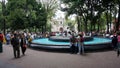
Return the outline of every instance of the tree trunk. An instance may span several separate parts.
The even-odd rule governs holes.
[[[87,23],[87,18],[83,16],[84,23],[85,23],[84,27],[85,33],[88,32]]]
[[[3,22],[4,24],[4,29],[3,27],[4,31],[3,29],[4,36],[6,33],[6,23],[4,18]]]
[[[118,31],[117,30],[117,20],[116,16],[117,14],[117,10],[115,10],[114,17],[114,32]]]
[[[95,31],[96,29],[95,28],[96,26],[94,22],[94,26],[93,24],[94,28]]]
[[[106,16],[107,24],[106,22],[107,28],[107,33],[109,33],[109,26],[108,15],[108,11],[106,12]]]
[[[42,35],[44,32],[44,26],[42,26]]]
[[[87,20],[85,20],[85,33],[88,32],[87,24]]]
[[[6,30],[6,23],[5,18],[6,12],[5,11],[6,7],[5,6],[5,0],[2,0],[2,9],[3,21],[3,32],[5,36]]]
[[[111,9],[111,5],[110,8],[110,31],[111,29],[112,20],[112,16],[111,12],[112,10]]]
[[[78,28],[78,32],[80,32],[80,27],[79,16],[77,14],[77,22]]]
[[[100,28],[99,23],[98,21],[98,27],[97,32],[99,32]]]
[[[119,9],[118,20],[116,23],[116,31],[119,31],[119,27],[120,21],[120,1],[119,4]]]
[[[94,1],[90,0],[91,2],[91,10],[90,8],[91,14],[91,29],[90,27],[92,33],[92,29],[93,19],[93,2]]]
[[[100,20],[101,16],[99,12],[98,14],[98,18],[97,27],[98,25],[97,32],[101,31],[100,30]]]

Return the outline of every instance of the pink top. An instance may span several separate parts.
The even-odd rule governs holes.
[[[117,39],[118,37],[118,42],[120,42],[120,35],[118,35],[118,36]]]

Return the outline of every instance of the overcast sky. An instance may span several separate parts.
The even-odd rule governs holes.
[[[5,0],[6,2],[8,1],[6,0]],[[3,0],[0,0],[1,1]]]
[[[6,1],[8,0],[4,0]],[[1,1],[3,0],[0,0]]]

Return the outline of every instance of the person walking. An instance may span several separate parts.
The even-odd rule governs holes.
[[[9,45],[10,43],[10,35],[11,37],[10,33],[7,33],[5,37],[6,37],[6,44]]]
[[[4,52],[3,51],[3,35],[0,31],[0,53]]]
[[[70,50],[72,54],[76,52],[76,46],[75,48],[76,43],[76,39],[73,33],[72,36],[70,38]]]
[[[27,41],[24,35],[25,34],[21,34],[20,41],[21,50],[23,55],[25,55],[25,53],[27,46],[27,42],[25,41]]]
[[[84,54],[84,39],[82,34],[79,34],[78,43],[78,54]]]
[[[117,46],[117,56],[119,56],[120,52],[120,32],[118,32],[118,36],[117,37],[118,41]]]
[[[11,42],[12,47],[13,45],[13,51],[15,59],[16,58],[20,58],[20,51],[19,47],[20,49],[19,43],[19,39],[17,34],[13,34],[15,35],[12,35]]]
[[[116,50],[117,49],[117,45],[118,41],[117,36],[115,33],[112,38],[112,47]]]

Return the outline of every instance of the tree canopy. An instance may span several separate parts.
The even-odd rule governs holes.
[[[68,7],[62,9],[63,11],[67,11],[68,15],[75,14],[77,15],[77,22],[78,26],[78,30],[79,32],[81,28],[80,27],[81,24],[84,25],[85,31],[87,32],[88,30],[93,31],[91,30],[95,30],[99,31],[100,29],[100,27],[104,26],[101,24],[106,23],[106,25],[104,27],[108,26],[107,27],[107,32],[109,32],[111,26],[111,22],[112,23],[114,19],[113,20],[113,15],[112,13],[117,11],[113,9],[115,8],[119,8],[120,9],[120,8],[115,6],[119,5],[118,6],[120,5],[120,0],[62,0],[63,4],[68,5]],[[119,24],[114,27],[116,27],[115,30],[116,31],[118,30],[119,26],[120,15],[118,15],[118,23],[115,24]],[[106,16],[104,22],[101,22],[101,19],[103,14]],[[120,14],[120,11],[116,13]],[[103,29],[102,27],[101,30]],[[90,26],[89,24],[90,22]]]
[[[83,31],[87,32],[92,31],[98,31],[107,29],[106,31],[109,33],[111,29],[112,24],[114,24],[114,31],[118,31],[120,27],[120,0],[61,0],[60,4],[59,5],[57,0],[46,0],[48,1],[40,0],[8,0],[8,2],[7,3],[1,2],[0,5],[0,28],[2,29],[9,28],[13,30],[26,29],[33,29],[33,28],[42,30],[42,32],[47,31],[48,26],[48,22],[51,21],[52,15],[53,17],[55,12],[57,9],[61,9],[58,7],[62,4],[61,3],[66,5],[66,8],[63,8],[60,10],[68,12],[66,16],[69,16],[73,14],[76,14],[76,21],[73,22],[77,22],[78,27],[78,31]],[[114,22],[116,23],[113,23]]]
[[[9,28],[13,30],[26,29],[33,28],[34,26],[37,30],[38,28],[40,29],[47,24],[45,24],[47,21],[46,10],[44,6],[42,6],[42,4],[37,2],[36,0],[8,0],[8,1],[7,3],[3,5],[2,2],[0,6],[3,6],[0,8],[3,8],[1,9],[5,11],[0,11],[1,12],[0,15],[1,13],[0,19],[4,18],[5,20],[5,27],[6,25],[8,29]],[[1,15],[4,14],[4,16]]]

